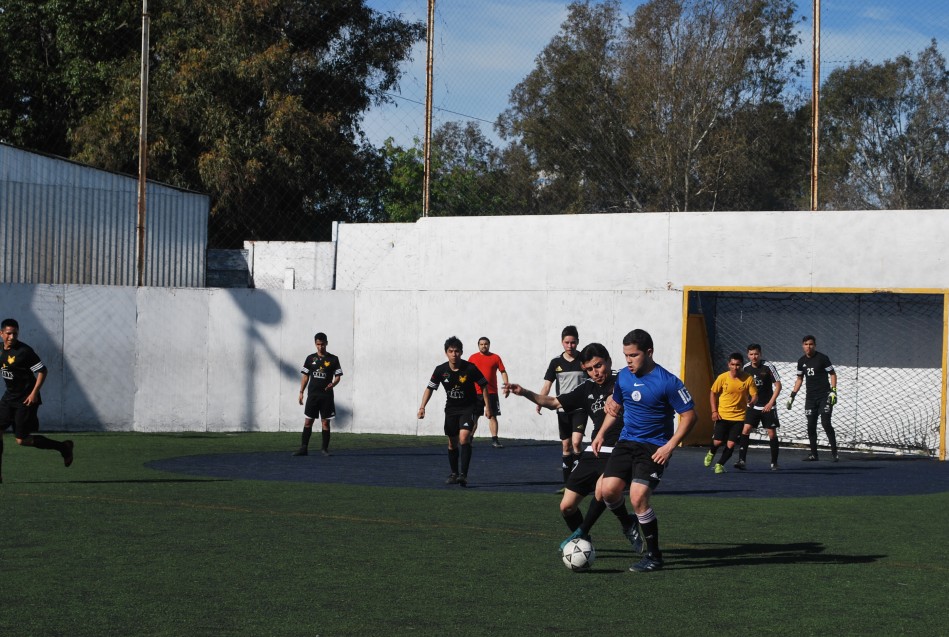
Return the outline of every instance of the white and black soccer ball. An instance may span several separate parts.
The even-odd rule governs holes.
[[[562,554],[563,563],[572,571],[581,571],[588,570],[593,564],[595,560],[595,551],[591,542],[582,538],[575,538],[566,544],[563,549]]]

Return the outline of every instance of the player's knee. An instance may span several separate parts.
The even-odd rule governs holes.
[[[574,514],[578,511],[578,507],[571,503],[564,503],[562,502],[560,506],[561,513],[563,517],[566,517]]]
[[[16,438],[16,444],[23,446],[33,446],[33,442],[32,437],[27,437],[25,438]]]

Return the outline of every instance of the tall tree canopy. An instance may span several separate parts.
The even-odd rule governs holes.
[[[561,31],[538,57],[536,68],[512,91],[511,106],[498,121],[500,134],[523,141],[562,209],[580,211],[613,209],[660,210],[785,207],[802,185],[784,176],[785,192],[766,191],[762,186],[783,183],[773,177],[789,168],[783,159],[799,152],[787,130],[795,126],[794,114],[786,111],[780,98],[788,80],[800,72],[800,64],[789,59],[797,42],[792,0],[652,0],[640,6],[631,18],[624,18],[618,0],[600,3],[582,2],[571,4]]]
[[[211,242],[221,246],[237,245],[246,238],[315,240],[327,231],[329,220],[363,220],[378,211],[378,203],[366,195],[378,180],[383,161],[361,136],[360,115],[395,85],[412,46],[424,36],[424,25],[370,10],[362,0],[152,0],[149,120],[149,177],[212,194]],[[138,0],[7,0],[0,15],[0,39],[3,43],[0,82],[6,96],[0,104],[0,137],[33,149],[58,153],[109,169],[133,172],[137,164],[139,39]],[[59,109],[60,126],[48,125]]]
[[[839,209],[934,209],[949,208],[949,70],[934,41],[914,59],[906,54],[879,64],[861,63],[831,72],[822,90],[821,113],[822,200],[827,207]]]

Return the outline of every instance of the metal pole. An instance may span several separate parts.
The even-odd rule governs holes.
[[[820,0],[814,0],[813,36],[812,85],[812,142],[811,165],[811,210],[815,212],[818,208],[818,173],[819,123],[820,70]]]
[[[435,0],[428,0],[427,48],[425,125],[423,147],[424,162],[423,175],[423,194],[422,217],[428,217],[430,208],[431,158],[432,114],[433,108],[433,62],[434,40],[434,18]]]
[[[148,91],[149,20],[147,4],[147,0],[143,0],[142,17],[142,41],[141,64],[139,156],[138,189],[137,220],[137,285],[140,287],[144,285],[145,255],[146,186],[147,174],[147,113]]]

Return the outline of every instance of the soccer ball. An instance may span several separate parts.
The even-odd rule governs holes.
[[[563,563],[571,570],[576,571],[582,571],[587,570],[591,567],[595,560],[595,551],[591,542],[582,538],[575,538],[566,544],[563,549],[562,554]]]

